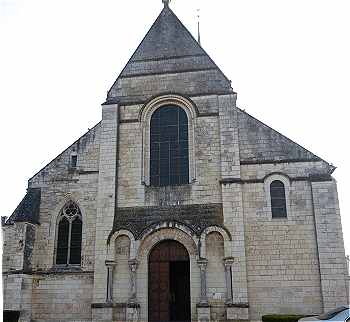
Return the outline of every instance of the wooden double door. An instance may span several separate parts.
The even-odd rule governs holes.
[[[175,241],[170,240],[159,243],[151,252],[149,258],[149,297],[148,314],[150,322],[180,322],[191,321],[190,294],[190,264],[188,252],[183,245]]]

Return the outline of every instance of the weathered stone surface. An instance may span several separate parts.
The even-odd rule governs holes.
[[[220,204],[208,204],[206,205],[171,206],[159,207],[117,208],[116,215],[114,221],[114,227],[113,232],[118,230],[125,229],[130,230],[137,239],[142,238],[142,232],[163,222],[178,222],[187,225],[192,230],[193,234],[199,235],[208,227],[217,225],[221,226],[223,224],[222,205]]]
[[[334,167],[236,107],[236,97],[228,80],[180,22],[170,9],[166,6],[108,94],[107,102],[102,106],[102,121],[31,178],[27,195],[3,229],[4,252],[3,257],[4,309],[21,311],[20,321],[47,322],[148,321],[148,257],[153,247],[165,240],[173,240],[182,244],[189,253],[191,321],[259,321],[262,315],[269,313],[313,314],[347,302],[348,282],[336,186],[331,176]],[[151,112],[145,112],[155,98],[175,104],[183,103],[189,115],[189,183],[181,186],[149,187],[148,141]],[[82,222],[82,256],[80,265],[56,266],[58,219],[64,206],[72,200],[80,207]],[[270,185],[273,180],[280,180],[285,186],[287,218],[272,219]]]
[[[26,222],[36,224],[39,222],[39,218],[41,198],[41,188],[29,188],[25,196],[14,212],[7,221],[6,224],[12,224],[15,222]]]
[[[238,109],[240,146],[240,154],[241,162],[246,163],[252,162],[259,163],[269,161],[289,161],[293,162],[300,161],[320,161],[321,159],[317,156],[266,125],[248,114],[244,111]]]

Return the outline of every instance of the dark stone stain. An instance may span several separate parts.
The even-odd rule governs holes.
[[[223,213],[222,204],[210,204],[200,205],[196,205],[169,206],[147,207],[119,208],[118,207],[114,221],[113,229],[110,236],[116,231],[123,229],[131,231],[134,235],[136,239],[141,239],[145,231],[147,231],[165,222],[172,223],[178,223],[188,227],[193,233],[195,235],[199,236],[208,226],[218,226],[223,227]]]

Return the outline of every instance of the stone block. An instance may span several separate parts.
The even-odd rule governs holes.
[[[237,307],[231,306],[233,307],[227,307],[226,314],[227,320],[230,321],[249,321],[249,309],[246,307]]]

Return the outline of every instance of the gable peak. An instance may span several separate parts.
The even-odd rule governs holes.
[[[171,1],[172,0],[162,0],[163,3],[165,7],[169,7],[169,5]]]

